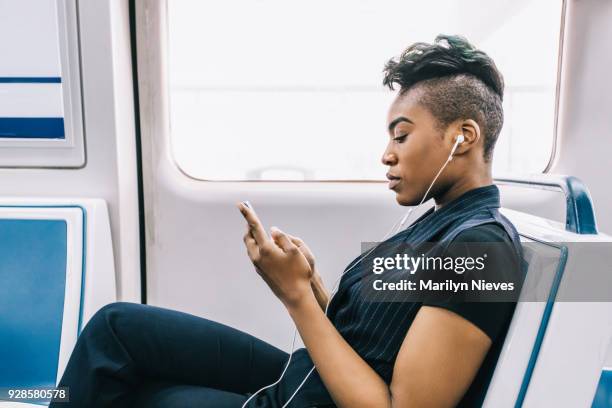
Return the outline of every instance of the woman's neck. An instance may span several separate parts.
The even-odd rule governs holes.
[[[445,206],[445,205],[471,190],[493,184],[492,178],[489,174],[479,177],[463,178],[456,183],[453,184],[450,188],[440,195],[434,198],[437,210]]]

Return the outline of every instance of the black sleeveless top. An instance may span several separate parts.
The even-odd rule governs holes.
[[[360,256],[351,262],[346,268],[338,289],[328,308],[328,316],[341,335],[380,376],[386,383],[390,385],[395,360],[405,336],[420,307],[424,305],[442,307],[451,310],[473,323],[491,338],[492,345],[473,382],[458,406],[481,407],[515,307],[514,302],[475,302],[453,303],[436,300],[421,302],[370,302],[365,300],[361,292],[363,270],[359,264]],[[413,243],[426,242],[465,242],[502,243],[494,246],[489,270],[495,271],[497,266],[513,263],[521,266],[515,269],[520,281],[525,273],[518,233],[510,221],[499,212],[499,191],[495,184],[471,190],[436,211],[432,208],[406,229],[384,241]],[[294,352],[291,363],[282,381],[266,391],[268,402],[261,406],[282,406],[291,396],[314,365],[305,347]],[[335,406],[320,377],[315,369],[288,407],[331,407]]]

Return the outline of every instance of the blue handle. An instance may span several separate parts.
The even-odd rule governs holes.
[[[572,232],[580,234],[598,234],[593,203],[587,187],[581,180],[573,176],[569,176],[550,174],[538,174],[536,175],[513,177],[497,177],[494,179],[496,184],[511,185],[529,188],[561,190],[564,194],[566,199],[566,230]]]

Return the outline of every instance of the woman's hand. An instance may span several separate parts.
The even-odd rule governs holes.
[[[272,239],[268,238],[261,223],[253,211],[239,202],[238,207],[241,212],[248,222],[247,231],[243,238],[248,254],[258,273],[279,299],[287,306],[296,304],[308,294],[312,292],[310,281],[313,275],[313,271],[307,259],[297,246],[292,242],[288,235],[273,226],[271,232]]]
[[[298,248],[306,258],[313,272],[310,281],[312,290],[322,310],[325,311],[329,300],[329,294],[325,287],[322,279],[315,266],[315,258],[310,249],[300,238],[287,234],[290,239]]]
[[[313,272],[316,273],[315,262],[315,258],[308,246],[298,237],[293,236],[289,234],[286,234],[294,245],[296,245],[300,251],[304,255],[308,262]]]

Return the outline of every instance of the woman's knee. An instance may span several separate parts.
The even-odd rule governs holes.
[[[93,333],[97,333],[104,330],[110,329],[114,320],[119,319],[129,319],[136,314],[145,306],[140,304],[125,302],[115,302],[106,305],[99,309],[90,319],[83,330],[82,336]]]

